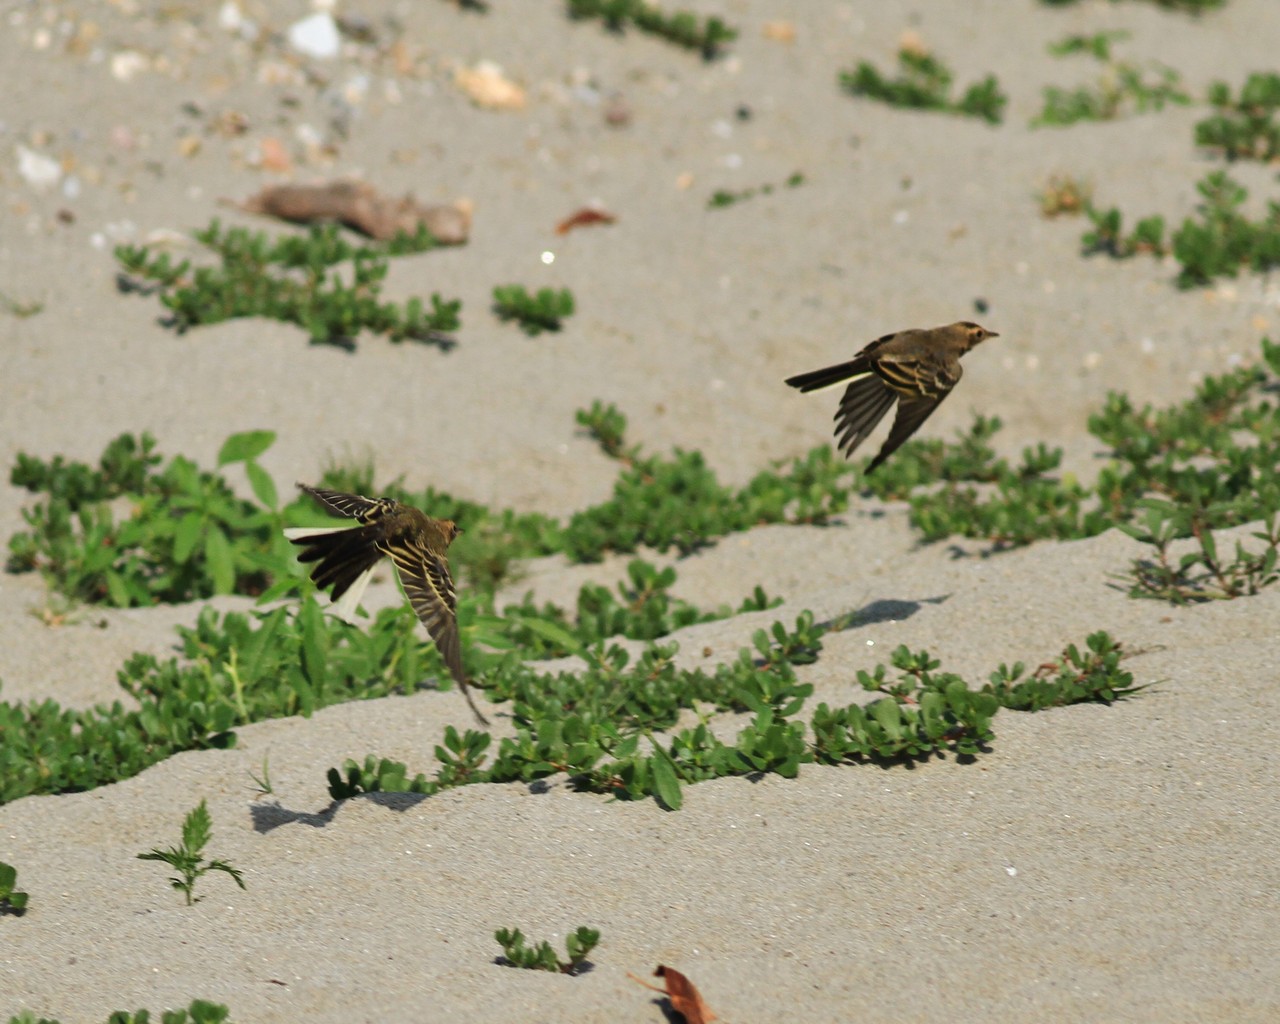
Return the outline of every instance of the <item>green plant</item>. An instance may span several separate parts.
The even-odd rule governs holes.
[[[26,911],[28,897],[27,893],[16,889],[17,873],[14,867],[0,860],[0,916],[7,914],[22,916]]]
[[[169,313],[168,324],[180,332],[195,326],[248,316],[262,316],[299,325],[316,341],[351,347],[362,329],[385,335],[392,341],[415,340],[431,342],[446,348],[454,344],[446,333],[458,330],[460,300],[445,301],[433,293],[430,310],[415,296],[402,307],[378,300],[391,257],[424,251],[436,245],[425,229],[384,244],[348,244],[334,225],[311,227],[306,235],[284,235],[271,242],[265,233],[238,228],[223,229],[217,219],[193,237],[216,256],[218,264],[194,268],[188,259],[174,265],[167,253],[154,254],[147,246],[118,246],[114,252],[122,269],[119,279],[121,290],[157,294]],[[349,281],[334,267],[350,262]]]
[[[1041,665],[1025,680],[1025,667],[1020,661],[1011,668],[1002,663],[982,691],[994,695],[1003,708],[1032,712],[1079,703],[1096,702],[1109,704],[1132,696],[1147,687],[1134,684],[1132,675],[1120,668],[1120,662],[1130,655],[1104,631],[1091,634],[1086,641],[1086,649],[1082,651],[1072,644],[1065,648],[1060,658]]]
[[[1163,109],[1166,104],[1188,105],[1191,97],[1182,89],[1179,73],[1171,68],[1156,64],[1149,79],[1136,65],[1125,62],[1116,62],[1109,65],[1096,86],[1067,90],[1052,86],[1044,87],[1044,109],[1031,123],[1033,127],[1044,126],[1063,127],[1083,121],[1100,121],[1114,119],[1131,110],[1139,114]]]
[[[1082,236],[1083,254],[1088,255],[1103,253],[1117,259],[1126,259],[1143,252],[1161,256],[1169,250],[1164,238],[1165,222],[1162,216],[1154,215],[1141,219],[1129,235],[1123,233],[1121,212],[1113,207],[1104,211],[1095,208],[1090,201],[1083,208],[1093,227]]]
[[[1198,14],[1225,6],[1227,0],[1147,0],[1160,7],[1192,14]],[[1079,0],[1040,0],[1044,4],[1050,6],[1068,6],[1079,2]],[[1113,4],[1120,0],[1112,0]]]
[[[999,707],[1032,710],[1086,701],[1112,701],[1137,692],[1131,675],[1118,667],[1124,652],[1104,633],[1089,637],[1087,655],[1069,646],[1051,679],[1044,669],[1023,685],[1021,666],[992,673],[992,685],[974,691],[955,674],[935,672],[939,664],[925,652],[895,651],[892,663],[902,674],[890,683],[884,666],[857,675],[862,688],[887,694],[880,701],[834,709],[823,704],[811,715],[812,742],[798,717],[814,688],[797,682],[792,667],[816,659],[823,631],[806,612],[790,631],[780,623],[756,633],[751,647],[711,673],[674,668],[675,645],[652,644],[633,665],[621,648],[583,650],[587,668],[581,673],[540,674],[517,660],[506,660],[488,676],[492,695],[511,699],[516,735],[502,739],[486,765],[487,734],[446,732],[445,745],[436,747],[437,771],[433,780],[420,772],[411,781],[405,765],[370,755],[362,765],[352,759],[329,771],[330,792],[336,800],[367,792],[394,791],[431,795],[456,785],[535,780],[563,772],[575,788],[625,799],[653,798],[669,811],[682,807],[684,786],[714,778],[772,773],[794,778],[805,763],[893,762],[931,757],[947,752],[976,757],[995,737],[990,724]],[[731,744],[718,739],[704,722],[660,740],[655,731],[673,728],[681,711],[702,703],[717,711],[750,711],[753,716]]]
[[[568,961],[560,961],[549,942],[543,941],[535,947],[526,947],[524,934],[518,929],[500,929],[495,932],[495,939],[503,949],[503,958],[506,964],[518,968],[541,970],[576,975],[590,967],[587,958],[600,940],[600,931],[583,926],[565,938]]]
[[[734,192],[726,190],[716,190],[707,202],[707,206],[712,209],[727,207],[751,198],[757,195],[770,195],[774,190],[774,185],[766,184],[755,188],[748,188]],[[790,188],[797,187],[805,182],[804,174],[795,172],[783,181],[783,187]]]
[[[705,60],[712,60],[720,54],[726,44],[737,38],[737,30],[729,26],[719,17],[710,17],[700,22],[696,15],[682,11],[668,15],[646,0],[568,0],[568,15],[575,20],[600,19],[610,31],[620,32],[630,25],[643,32],[663,38],[684,48],[698,51]]]
[[[1039,199],[1042,215],[1048,219],[1063,215],[1077,215],[1083,213],[1090,205],[1092,197],[1092,186],[1070,175],[1062,176],[1054,175],[1039,195]]]
[[[493,629],[500,629],[507,646],[521,650],[525,658],[562,657],[603,640],[618,636],[652,641],[691,624],[727,618],[735,614],[765,610],[781,603],[780,599],[770,600],[759,586],[735,610],[725,606],[707,612],[670,595],[669,590],[676,580],[676,570],[671,566],[660,571],[650,563],[636,558],[627,565],[628,583],[618,584],[616,597],[605,587],[587,583],[580,587],[574,621],[562,609],[546,603],[539,609],[528,595],[521,605],[506,605],[500,619],[488,623],[492,639]]]
[[[230,1018],[227,1006],[196,999],[185,1009],[163,1011],[160,1018],[161,1024],[223,1024]],[[115,1011],[109,1015],[105,1024],[150,1024],[151,1018],[150,1013],[143,1008],[131,1013],[127,1011]],[[10,1018],[8,1024],[59,1024],[59,1021],[38,1017],[30,1011],[25,1011],[21,1014]]]
[[[1049,44],[1048,52],[1055,56],[1067,56],[1081,54],[1088,54],[1100,61],[1110,61],[1112,44],[1130,38],[1130,32],[1122,31],[1102,31],[1090,35],[1074,34],[1065,37],[1057,42]]]
[[[1179,287],[1186,288],[1205,285],[1217,276],[1236,276],[1242,267],[1261,272],[1280,265],[1280,202],[1270,200],[1265,218],[1257,223],[1249,220],[1239,211],[1248,196],[1246,189],[1220,170],[1210,174],[1196,185],[1203,201],[1197,206],[1198,220],[1187,218],[1173,234],[1170,247],[1163,242],[1164,220],[1158,216],[1144,218],[1131,236],[1123,236],[1121,214],[1115,207],[1105,211],[1087,210],[1095,228],[1081,239],[1085,254],[1102,251],[1120,259],[1145,251],[1157,254],[1171,251],[1182,266],[1176,281]]]
[[[999,124],[1008,98],[1000,91],[996,78],[990,74],[980,82],[970,85],[957,102],[949,97],[954,74],[933,55],[904,47],[898,51],[899,72],[897,78],[889,79],[868,62],[860,61],[853,72],[840,72],[839,80],[842,87],[852,94],[880,100],[894,106],[943,111],[960,115],[978,117],[992,124]]]
[[[624,445],[627,423],[626,417],[612,404],[605,405],[600,400],[594,400],[589,410],[578,409],[575,415],[576,422],[585,428],[590,436],[607,456],[629,463],[637,453],[639,449],[625,449]]]
[[[560,548],[575,561],[598,561],[607,551],[630,552],[643,545],[662,551],[674,548],[683,554],[701,548],[717,537],[764,523],[787,522],[822,523],[846,507],[850,487],[838,483],[852,476],[851,467],[837,459],[828,447],[816,449],[780,473],[781,466],[761,472],[740,489],[730,489],[721,484],[700,453],[677,450],[670,456],[645,455],[625,443],[625,418],[611,405],[587,417],[590,422],[607,422],[609,431],[601,447],[624,465],[609,500],[571,515],[559,539]]]
[[[496,286],[493,291],[493,311],[503,321],[516,320],[527,335],[535,336],[545,331],[559,331],[562,327],[562,321],[574,313],[575,305],[572,293],[567,289],[556,290],[542,287],[535,295],[530,295],[522,285]]]
[[[188,1008],[161,1012],[161,1024],[223,1024],[229,1019],[229,1009],[224,1005],[194,999]],[[117,1011],[108,1018],[107,1024],[149,1024],[151,1018],[147,1010],[143,1009],[132,1013]]]
[[[1180,605],[1254,595],[1280,580],[1277,556],[1280,545],[1280,525],[1274,512],[1267,516],[1262,530],[1251,535],[1264,542],[1264,548],[1257,552],[1249,551],[1237,540],[1233,559],[1225,562],[1219,554],[1213,532],[1207,524],[1223,515],[1222,506],[1189,507],[1158,499],[1147,499],[1139,503],[1147,515],[1138,522],[1121,524],[1121,529],[1140,542],[1151,545],[1155,550],[1154,558],[1134,559],[1128,574],[1116,578],[1130,584],[1129,593],[1131,597],[1150,597]],[[1195,540],[1196,548],[1174,559],[1171,549],[1175,541],[1189,535]]]
[[[1195,125],[1195,138],[1197,145],[1220,151],[1228,160],[1247,159],[1270,161],[1280,155],[1280,123],[1274,119],[1280,104],[1280,75],[1273,73],[1254,73],[1249,75],[1241,89],[1238,99],[1233,99],[1229,84],[1219,81],[1209,88],[1208,101],[1217,111],[1211,116]]]
[[[279,533],[282,523],[275,484],[256,460],[275,440],[272,431],[252,431],[230,436],[219,451],[218,469],[241,464],[259,504],[237,497],[220,473],[204,472],[183,456],[174,457],[163,470],[155,469],[161,461],[151,435],[121,435],[107,446],[96,469],[56,457],[47,463],[20,452],[10,482],[47,498],[22,513],[29,530],[11,536],[8,569],[16,572],[40,570],[57,590],[73,599],[126,607],[185,601],[225,593],[259,594],[291,564],[291,551]],[[110,503],[126,498],[129,516],[117,522]]]
[[[220,871],[230,875],[241,889],[245,889],[241,872],[224,860],[204,860],[203,851],[211,836],[211,817],[208,811],[206,801],[202,800],[184,819],[181,845],[164,849],[154,848],[149,852],[136,855],[138,859],[163,862],[179,873],[179,877],[169,878],[173,888],[183,893],[188,907],[203,898],[194,896],[193,891],[197,880],[209,871]]]
[[[262,767],[260,776],[251,771],[248,773],[255,786],[257,792],[261,795],[272,795],[274,791],[269,774],[268,756],[264,755]]]

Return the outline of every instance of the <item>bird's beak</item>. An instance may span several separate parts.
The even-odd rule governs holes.
[[[985,338],[992,338],[1001,336],[997,332],[987,331],[985,333]]]

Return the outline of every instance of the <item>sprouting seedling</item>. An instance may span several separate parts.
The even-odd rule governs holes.
[[[201,898],[193,895],[195,883],[205,873],[216,870],[228,873],[242,890],[246,888],[239,870],[223,860],[204,861],[203,850],[211,835],[211,817],[208,811],[206,801],[202,800],[185,818],[182,831],[182,845],[163,850],[155,848],[148,852],[137,855],[138,859],[165,862],[182,876],[170,878],[171,886],[185,894],[186,904],[190,906]]]
[[[273,794],[273,786],[270,779],[268,755],[264,755],[262,767],[261,775],[255,774],[252,770],[248,771],[249,777],[255,785],[255,788],[258,793],[264,796]]]

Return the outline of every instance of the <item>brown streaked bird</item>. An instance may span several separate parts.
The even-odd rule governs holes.
[[[899,406],[890,434],[865,472],[871,473],[913,434],[954,388],[962,376],[960,357],[982,341],[999,335],[971,322],[963,321],[936,328],[905,330],[875,339],[849,361],[788,378],[785,383],[806,393],[849,382],[835,415],[837,445],[849,458],[897,400]]]
[[[330,588],[336,614],[350,622],[378,562],[385,556],[391,558],[409,602],[424,625],[476,717],[483,724],[489,724],[472,700],[462,663],[460,639],[456,615],[456,595],[446,556],[448,546],[461,531],[453,521],[434,519],[418,509],[387,497],[374,499],[298,484],[299,488],[333,513],[357,520],[358,526],[331,528],[291,528],[283,531],[293,543],[304,547],[298,561],[318,563],[309,575],[322,591]]]

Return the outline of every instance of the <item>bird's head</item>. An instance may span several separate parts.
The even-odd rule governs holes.
[[[450,520],[441,520],[440,524],[446,539],[446,544],[451,544],[456,537],[464,532],[456,523]]]
[[[999,336],[996,332],[992,332],[977,324],[969,321],[964,321],[953,324],[952,328],[960,333],[966,342],[966,351],[972,348],[986,339]]]

